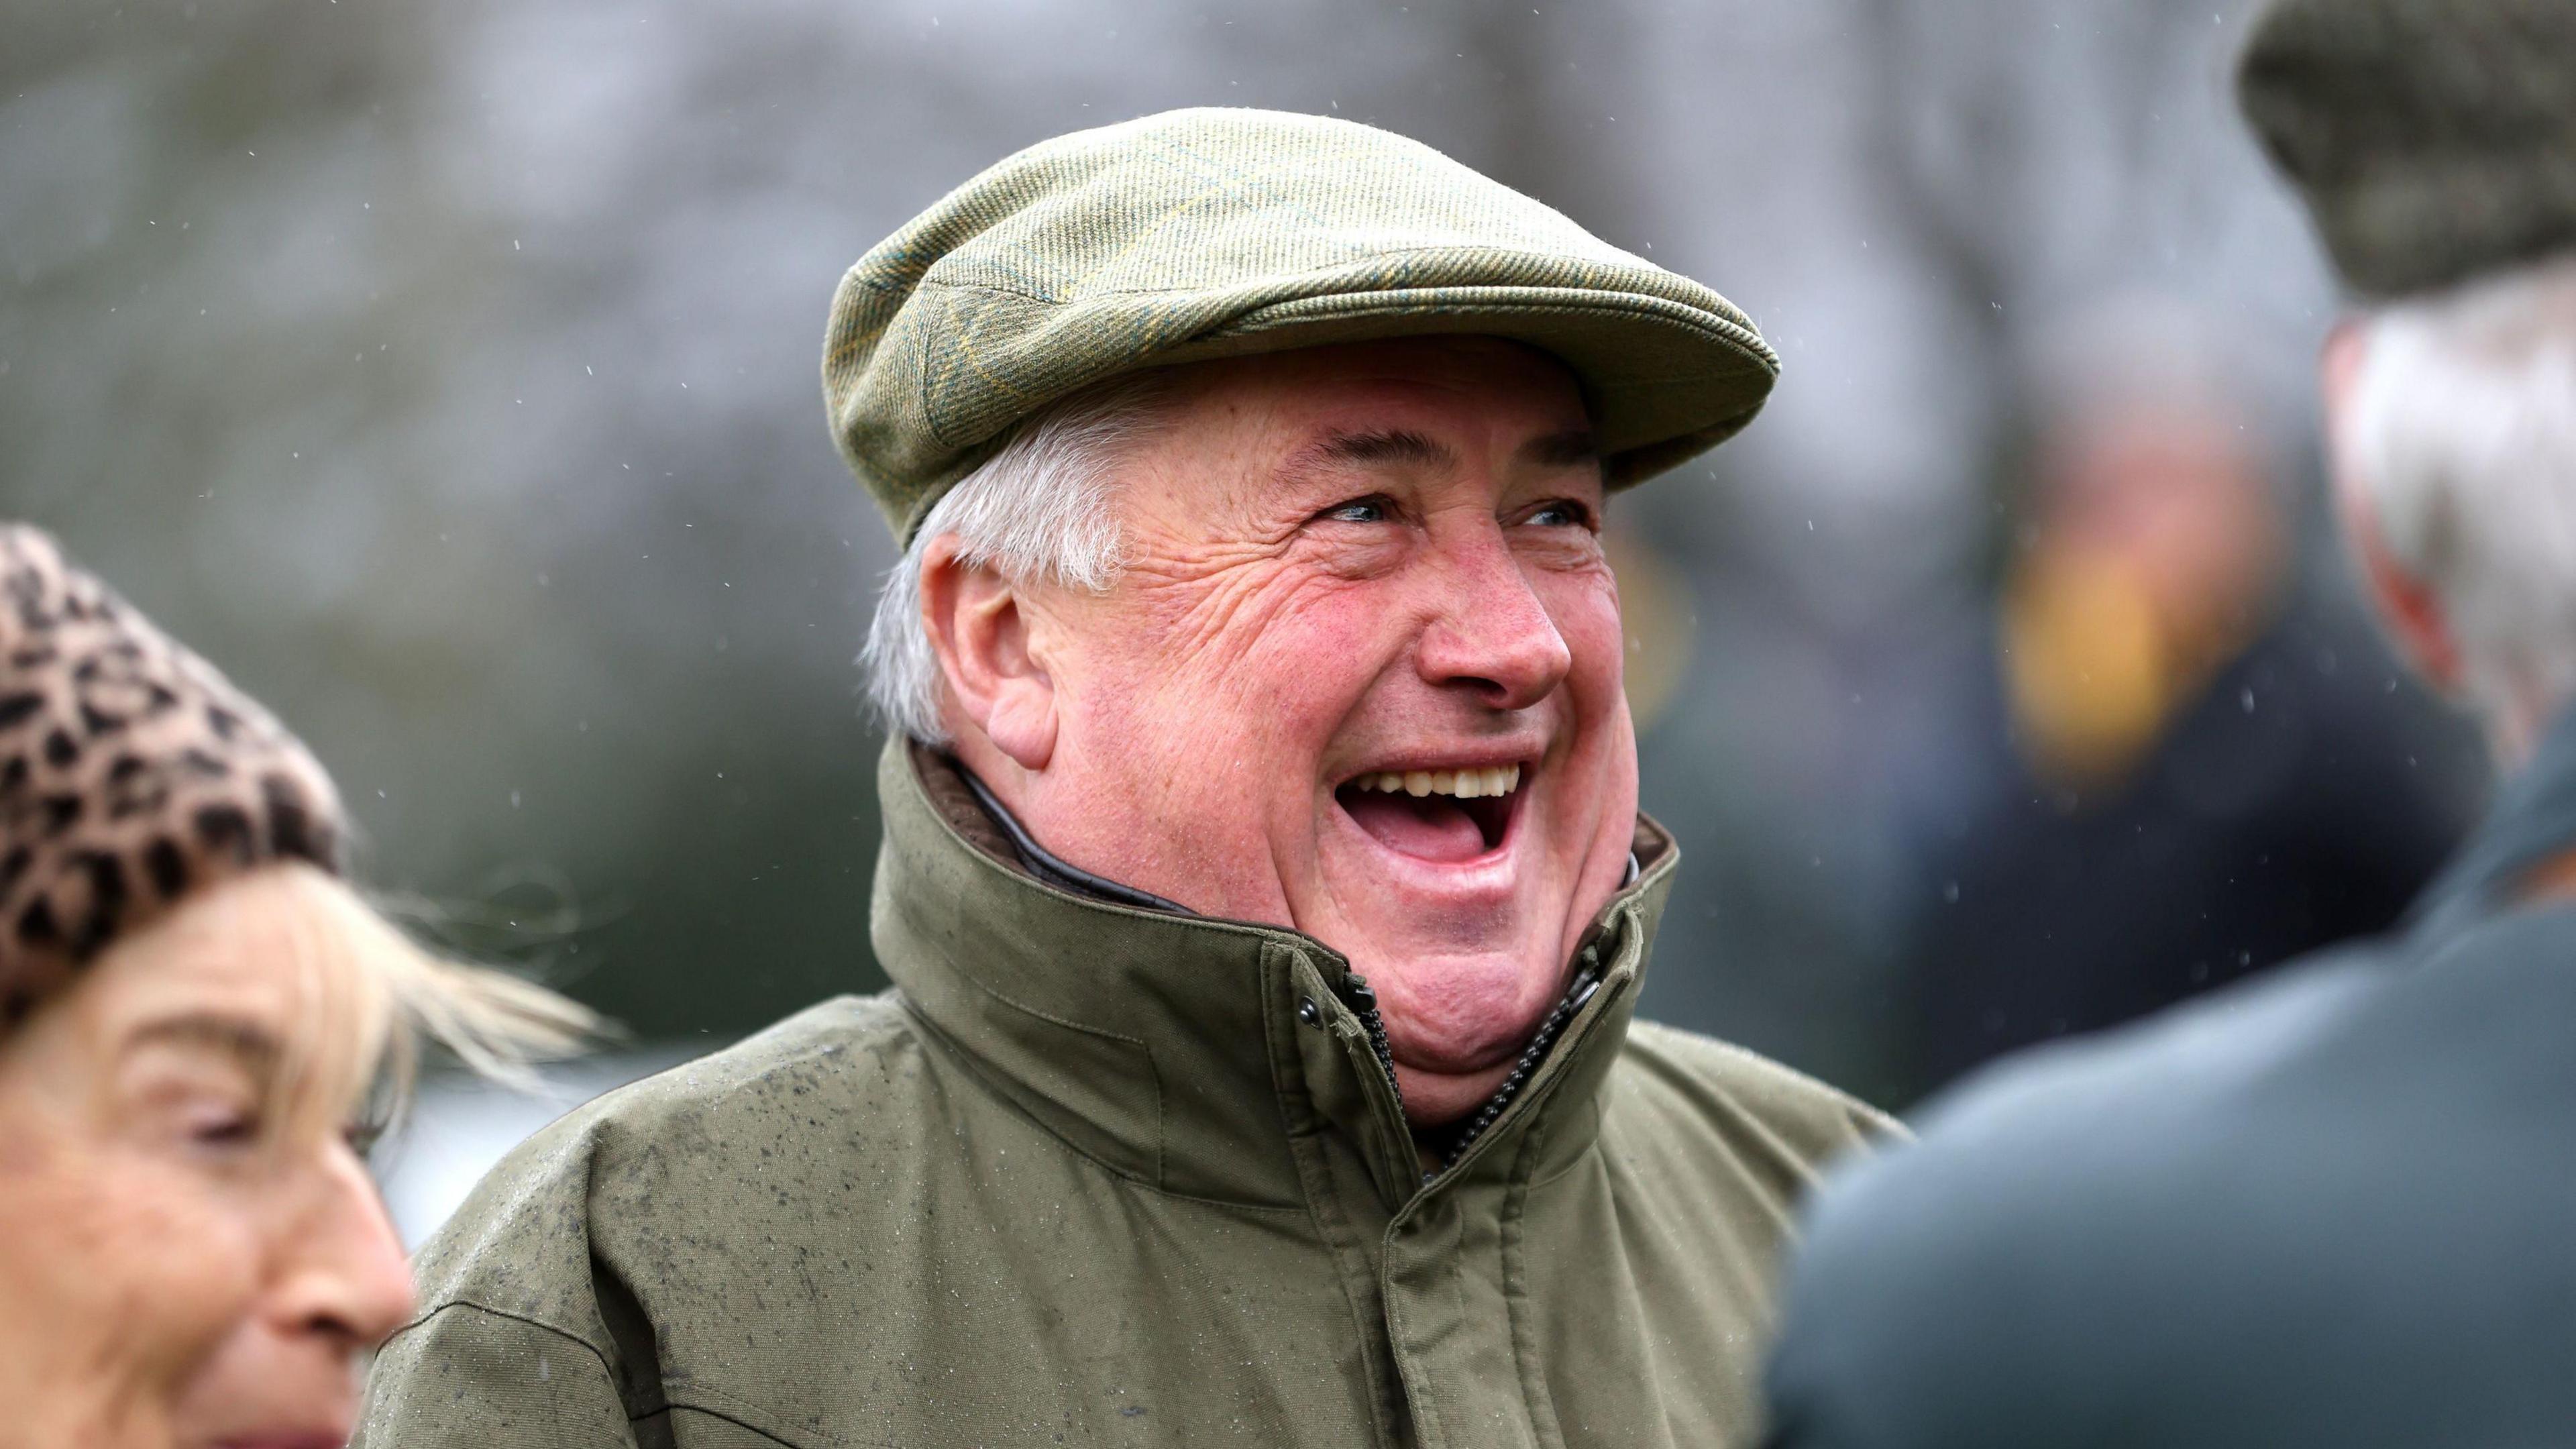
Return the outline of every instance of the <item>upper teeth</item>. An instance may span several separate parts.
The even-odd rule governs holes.
[[[1416,797],[1438,794],[1465,799],[1503,796],[1517,788],[1522,769],[1518,765],[1481,769],[1366,773],[1352,782],[1358,789],[1406,793]]]

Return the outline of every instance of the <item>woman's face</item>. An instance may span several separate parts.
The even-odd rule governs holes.
[[[210,889],[111,950],[0,1043],[0,1397],[19,1443],[106,1449],[338,1449],[355,1411],[355,1361],[408,1315],[412,1293],[401,1249],[363,1164],[343,1134],[369,1049],[361,970],[318,944],[329,930],[311,906],[311,885],[281,867]]]

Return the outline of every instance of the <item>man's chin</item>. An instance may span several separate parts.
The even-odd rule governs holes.
[[[1408,1109],[1420,1124],[1439,1119],[1415,1110],[1417,1095],[1425,1108],[1457,1099],[1449,1115],[1464,1113],[1485,1099],[1504,1078],[1560,992],[1562,967],[1519,955],[1437,953],[1426,950],[1407,955],[1400,949],[1362,954],[1353,964],[1370,977],[1383,1011]],[[1381,964],[1373,971],[1366,962],[1373,956]]]

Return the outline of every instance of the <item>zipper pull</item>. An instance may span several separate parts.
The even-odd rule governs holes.
[[[1401,1088],[1396,1074],[1389,1036],[1379,1007],[1377,995],[1363,975],[1346,972],[1339,994],[1358,1018],[1400,1112],[1402,1108]]]
[[[1346,973],[1341,993],[1347,1005],[1365,1018],[1375,1017],[1379,1009],[1376,994],[1363,975],[1356,973]]]

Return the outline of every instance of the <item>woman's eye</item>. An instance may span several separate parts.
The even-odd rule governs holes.
[[[204,1117],[192,1123],[189,1130],[190,1139],[200,1146],[228,1148],[247,1145],[258,1136],[258,1123],[247,1114],[230,1113]]]
[[[1320,517],[1331,521],[1360,524],[1369,524],[1387,521],[1391,514],[1391,508],[1387,500],[1375,496],[1342,503],[1325,511]]]
[[[265,1126],[260,1113],[255,1108],[207,1103],[186,1109],[179,1124],[186,1141],[193,1147],[216,1151],[230,1151],[254,1145],[262,1136]]]

